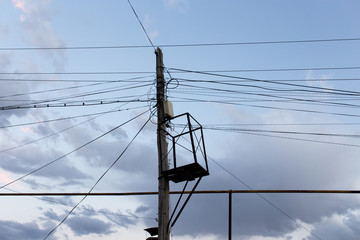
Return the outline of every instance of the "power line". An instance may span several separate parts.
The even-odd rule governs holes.
[[[142,28],[148,40],[155,51],[156,51],[156,49],[146,30],[144,26],[138,16],[135,10],[130,1],[131,0],[128,0],[128,2],[133,12]]]
[[[110,170],[119,160],[124,154],[130,146],[132,143],[140,133],[150,120],[152,116],[150,115],[149,119],[148,119],[135,135],[129,143],[121,153],[118,157],[108,168],[99,178],[91,188],[88,192],[90,194],[96,186],[101,180]],[[44,239],[45,240],[52,234],[55,232],[58,227],[62,225],[75,209],[86,199],[88,195],[85,195],[68,213],[59,224],[52,229],[47,235]]]
[[[187,72],[213,76],[236,79],[254,81],[252,82],[268,83],[272,84],[289,86],[306,88],[313,89],[318,89],[322,90],[340,92],[345,93],[356,94],[360,94],[360,92],[344,90],[340,89],[336,89],[321,87],[317,87],[298,84],[280,82],[269,80],[251,78],[241,77],[228,75],[205,72],[200,71],[188,70],[173,68],[169,68],[169,70],[173,69],[175,70]],[[207,81],[210,82],[217,83],[219,82],[213,81]],[[226,84],[224,83],[219,83],[222,84]]]
[[[203,129],[213,130],[220,131],[241,132],[265,133],[270,133],[290,135],[309,135],[316,136],[335,137],[339,137],[356,138],[360,138],[360,134],[353,134],[333,133],[329,133],[313,132],[309,132],[289,131],[280,131],[274,130],[254,129],[249,129],[230,127],[203,127]]]
[[[259,193],[255,193],[262,199],[271,206],[276,209],[291,220],[299,226],[317,238],[321,240],[321,238],[309,230],[295,219],[288,214],[284,211],[269,200]],[[206,153],[206,157],[213,161],[213,162],[241,183],[247,188],[250,190],[254,190],[252,187],[239,178],[230,171],[224,167],[214,159],[207,154]],[[189,149],[179,144],[179,145],[185,149],[190,152],[192,152],[193,151]],[[185,141],[189,142],[188,138],[187,140],[186,138]]]
[[[153,85],[151,84],[153,83],[149,84],[145,84],[137,85],[133,86],[133,84],[115,88],[109,88],[98,90],[92,91],[85,93],[77,94],[66,96],[51,99],[38,101],[35,101],[31,103],[27,103],[22,105],[16,105],[4,106],[0,108],[2,110],[16,109],[23,108],[29,108],[36,107],[36,105],[44,104],[42,105],[45,107],[49,107],[49,102],[54,102],[66,99],[80,98],[88,96],[103,94],[107,93],[120,91],[133,89],[145,87]],[[101,104],[103,103],[99,103],[97,104]]]
[[[302,224],[288,214],[283,210],[277,206],[261,194],[258,192],[254,192],[267,203],[271,206],[276,209],[284,215],[291,220],[296,224],[318,239],[321,240],[321,238],[317,235],[311,231]],[[207,157],[222,169],[229,174],[243,185],[250,190],[254,191],[254,189],[253,188],[238,177],[235,175],[230,171],[224,167],[213,158],[208,155],[207,156]]]
[[[253,135],[258,136],[268,137],[284,139],[292,140],[296,140],[300,141],[309,142],[319,143],[335,145],[351,147],[360,147],[360,145],[355,144],[343,143],[327,141],[323,140],[319,140],[307,139],[291,137],[276,135],[266,134],[253,132],[241,131],[230,131],[228,132],[233,132],[243,134]]]
[[[141,22],[135,10],[131,4],[129,0],[128,0],[129,4],[147,37],[151,45],[117,45],[95,46],[81,46],[59,47],[4,47],[0,48],[0,51],[18,51],[41,50],[85,50],[108,49],[120,49],[143,48],[155,48],[159,47],[164,48],[187,47],[200,47],[223,46],[251,45],[260,45],[283,44],[313,43],[336,42],[360,41],[360,38],[344,38],[322,39],[316,39],[294,40],[265,41],[234,42],[196,43],[172,44],[168,44],[154,45],[151,40],[145,28]]]
[[[359,81],[360,79],[360,78],[312,78],[310,79],[268,79],[266,80],[277,82],[318,82],[337,81]],[[226,83],[233,83],[233,82],[237,83],[242,82],[240,83],[247,82],[254,82],[250,80],[224,80],[219,79],[215,80],[212,80],[221,83],[221,82]],[[205,79],[191,79],[191,80],[200,82],[207,81],[209,81]],[[176,78],[176,80],[180,80],[179,81],[183,80],[183,78]],[[223,72],[221,71],[212,71],[215,72]],[[204,72],[208,72],[210,71],[206,71]],[[185,79],[185,81],[187,80],[189,79]]]
[[[86,143],[80,146],[56,159],[51,161],[32,171],[16,179],[9,182],[4,185],[0,186],[0,189],[4,188],[28,176],[33,174],[58,161],[62,159],[88,145],[105,136],[119,128],[132,121],[139,117],[148,112],[148,110],[147,110],[130,119],[123,123],[113,128],[97,137]]]
[[[229,73],[230,72],[273,72],[292,71],[313,71],[332,70],[355,70],[360,69],[360,66],[350,66],[348,67],[318,67],[298,68],[278,68],[258,69],[242,69],[222,70],[197,70],[194,72],[218,73],[225,72]],[[186,73],[191,73],[178,70],[172,71],[169,68],[169,71],[174,73],[174,72],[179,73],[181,72]]]
[[[38,124],[42,124],[59,121],[68,120],[85,117],[110,113],[113,113],[122,110],[112,110],[108,111],[98,112],[96,113],[86,114],[60,118],[47,120],[42,120],[34,122],[22,123],[10,125],[6,125],[0,126],[0,129],[10,128],[15,127],[26,126]]]
[[[59,134],[74,128],[78,126],[82,125],[95,119],[111,112],[113,111],[109,111],[101,114],[97,114],[97,116],[93,117],[82,122],[76,124],[69,127],[67,127],[61,130],[50,134],[42,137],[25,143],[12,147],[6,149],[0,150],[0,153],[2,153],[16,149],[17,149],[24,146],[38,142],[48,138]],[[143,106],[141,107],[136,107],[125,109],[120,109],[116,111],[118,111],[133,110],[131,109],[143,108],[147,106]]]
[[[268,109],[285,110],[292,111],[309,113],[326,114],[339,116],[350,117],[360,117],[360,115],[356,114],[338,113],[334,112],[330,112],[311,110],[293,108],[289,108],[277,107],[258,105],[250,104],[235,103],[233,102],[228,102],[209,100],[205,100],[190,98],[183,98],[177,97],[174,99],[180,99],[185,100],[188,102],[194,102],[211,103],[215,103],[244,106]],[[179,102],[177,101],[172,101],[175,102]]]
[[[90,102],[74,102],[70,103],[64,102],[66,103],[48,104],[39,104],[31,105],[15,106],[7,108],[1,108],[0,106],[0,110],[7,111],[5,110],[10,110],[31,109],[52,108],[59,108],[80,107],[85,107],[96,106],[113,104],[122,103],[147,103],[151,101],[152,100],[146,99],[136,99],[134,100],[122,100],[102,101],[93,101],[89,103]]]
[[[289,97],[278,95],[259,93],[249,92],[236,90],[224,89],[205,87],[199,86],[195,86],[184,84],[181,85],[183,86],[192,87],[202,89],[212,90],[221,92],[232,93],[240,94],[253,95],[266,97],[277,98],[288,100],[297,101],[308,103],[317,103],[335,105],[345,107],[356,107],[356,108],[360,107],[360,105],[351,104],[325,101],[313,99],[307,99],[299,98]],[[262,87],[254,85],[250,87],[262,88],[264,87]],[[278,90],[281,91],[286,91],[284,90]],[[304,91],[309,91],[307,90],[301,90]],[[287,90],[290,91],[292,90]]]
[[[0,75],[107,75],[120,74],[118,75],[127,74],[155,74],[155,72],[153,71],[92,71],[94,72],[87,71],[83,71],[85,72],[11,72],[13,73],[5,72],[0,72]]]
[[[201,83],[206,83],[222,85],[229,86],[235,86],[242,87],[257,88],[269,91],[286,92],[300,92],[328,94],[335,94],[348,95],[352,96],[355,95],[360,96],[360,92],[354,91],[343,90],[339,89],[319,87],[310,86],[298,84],[294,84],[284,83],[276,81],[270,80],[263,80],[251,78],[247,78],[246,80],[252,82],[258,82],[273,83],[281,85],[292,86],[304,88],[316,89],[317,90],[301,89],[287,89],[289,88],[281,89],[271,88],[262,86],[245,84],[237,82],[238,83],[212,80],[195,80],[191,79],[177,78],[177,80],[184,81],[184,82]],[[187,86],[191,87],[191,85],[184,85]],[[244,79],[240,77],[239,77],[235,77],[238,78]]]
[[[360,69],[360,66],[350,66],[346,67],[319,67],[297,68],[279,68],[257,69],[248,69],[216,70],[196,70],[195,72],[217,73],[236,72],[271,72],[294,71],[311,71],[334,70],[356,70]],[[109,75],[138,74],[155,74],[155,71],[80,71],[78,72],[0,72],[0,75]],[[168,69],[170,73],[189,73],[191,72],[178,71],[176,70],[172,71],[170,67],[169,69]]]

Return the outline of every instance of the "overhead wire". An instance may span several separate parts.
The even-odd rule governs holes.
[[[226,82],[215,80],[196,80],[192,79],[178,78],[178,80],[186,82],[199,83],[206,83],[235,87],[233,86],[242,87],[257,88],[270,91],[289,92],[300,92],[330,94],[335,94],[355,96],[360,96],[360,91],[354,91],[332,88],[318,87],[298,84],[294,84],[284,83],[272,80],[263,80],[251,78],[246,78],[245,80],[252,82],[257,82],[266,83],[277,84],[295,87],[301,87],[294,89],[285,88],[281,89],[256,85],[245,84],[237,82],[236,83],[232,82]],[[244,79],[243,77],[237,77],[234,78]],[[230,77],[232,76],[227,76]]]
[[[306,85],[296,84],[283,82],[279,82],[270,80],[259,79],[243,77],[229,75],[221,74],[206,72],[199,71],[189,70],[174,68],[169,68],[169,70],[173,69],[174,70],[182,71],[186,72],[199,74],[213,76],[227,78],[237,79],[244,80],[248,80],[253,82],[266,83],[280,85],[296,87],[299,87],[309,89],[323,90],[337,92],[344,93],[360,95],[360,92],[347,90],[321,87],[310,86]],[[214,81],[208,81],[209,83],[214,82],[220,84],[224,84],[226,83],[221,83]]]
[[[201,89],[212,90],[222,92],[235,93],[239,94],[252,95],[267,97],[284,99],[302,102],[318,103],[322,103],[334,105],[352,107],[360,107],[360,105],[351,104],[345,103],[332,102],[319,100],[311,99],[307,99],[299,98],[289,97],[278,95],[259,93],[249,92],[236,90],[230,89],[225,89],[215,88],[200,86],[194,86],[186,84],[182,84],[182,86],[191,87]]]
[[[146,30],[144,26],[138,16],[135,10],[130,1],[131,0],[128,0],[128,2],[134,14],[142,28],[145,34],[153,49],[156,50],[156,49],[153,43]]]
[[[45,120],[41,120],[33,122],[19,123],[18,124],[6,125],[0,126],[0,129],[11,128],[16,127],[33,125],[38,124],[42,124],[59,121],[68,120],[79,118],[92,116],[97,115],[112,113],[119,111],[122,111],[120,110],[108,110],[110,111],[105,111],[93,113],[87,114],[77,115],[68,117],[64,117],[55,119]]]
[[[39,171],[56,162],[70,155],[71,154],[76,152],[86,146],[87,146],[92,143],[105,136],[119,128],[132,121],[138,118],[144,114],[148,112],[149,111],[145,111],[128,120],[120,124],[104,133],[93,139],[85,143],[69,152],[45,164],[31,171],[26,174],[19,177],[1,186],[0,185],[0,189],[4,188],[22,179]]]
[[[360,69],[360,66],[347,66],[343,67],[318,67],[296,68],[278,68],[256,69],[240,69],[208,70],[195,70],[199,72],[214,73],[247,72],[267,72],[300,71],[310,71],[345,70],[356,70]],[[0,75],[113,75],[134,74],[155,74],[155,71],[90,71],[68,72],[21,72],[0,72]],[[187,74],[191,72],[185,72],[180,70],[176,70],[168,69],[170,73],[185,73]]]
[[[253,132],[241,131],[230,131],[233,132],[243,134],[259,136],[275,138],[286,139],[291,140],[295,140],[307,142],[319,143],[335,145],[351,147],[360,147],[360,145],[358,144],[345,143],[326,141],[328,140],[322,140],[308,139],[292,137],[276,135],[266,134]]]
[[[81,122],[71,126],[50,134],[39,138],[34,140],[29,141],[16,146],[0,150],[0,153],[2,153],[16,149],[41,141],[48,138],[59,134],[74,128],[84,124],[93,120],[106,114],[113,112],[123,111],[127,110],[131,110],[140,108],[144,108],[146,106],[141,106],[143,107],[136,107],[124,109],[119,109],[115,111],[110,111],[99,114],[96,115],[96,116]]]
[[[149,118],[138,131],[134,136],[129,143],[124,149],[118,157],[103,173],[94,184],[88,192],[88,194],[90,194],[96,186],[102,179],[110,170],[119,160],[124,154],[125,153],[136,138],[144,128],[150,120],[152,116],[149,117]],[[54,227],[46,236],[44,239],[45,240],[56,231],[57,228],[61,226],[76,208],[86,199],[88,195],[85,195],[68,213],[59,224]]]
[[[234,105],[252,107],[258,108],[269,109],[283,110],[299,112],[310,113],[323,114],[340,116],[347,117],[360,117],[360,115],[358,114],[341,113],[312,110],[305,109],[289,108],[281,107],[265,106],[261,105],[247,104],[231,102],[226,102],[211,100],[205,100],[190,98],[183,98],[177,97],[173,99],[181,99],[184,100],[188,102],[193,102],[212,103]],[[176,102],[176,100],[175,101],[172,102]]]
[[[47,89],[39,91],[30,92],[22,93],[11,94],[11,95],[0,96],[0,100],[2,98],[12,97],[16,97],[20,96],[37,94],[42,93],[47,93],[57,91],[71,90],[74,89],[90,87],[108,84],[113,83],[117,83],[122,82],[124,81],[115,80],[111,80],[113,81],[99,82],[93,83],[91,84],[74,86],[59,88],[51,89]],[[148,76],[144,77],[139,77],[126,79],[128,80],[132,80],[144,78],[150,77]],[[135,82],[133,81],[128,81],[133,83]],[[143,83],[142,81],[141,83]]]
[[[172,44],[168,44],[154,45],[151,40],[144,26],[141,22],[135,10],[129,0],[128,1],[133,12],[138,20],[151,45],[117,45],[95,46],[80,46],[58,47],[1,47],[0,51],[18,51],[41,50],[85,50],[108,49],[118,49],[141,48],[151,48],[161,47],[165,48],[186,47],[199,47],[222,46],[226,46],[249,45],[258,45],[281,44],[287,44],[310,43],[318,43],[335,42],[339,42],[360,41],[360,38],[341,38],[319,39],[290,40],[266,41],[260,41],[238,42],[230,42],[196,43]]]
[[[299,222],[294,218],[288,214],[283,210],[261,194],[260,193],[256,193],[259,197],[263,199],[264,201],[277,210],[288,218],[292,221],[297,225],[302,228],[309,233],[318,239],[322,240],[321,239],[318,235],[315,234],[302,224]],[[254,190],[251,186],[246,183],[230,171],[224,167],[214,159],[211,157],[210,157],[208,153],[206,153],[206,157],[208,158],[225,171],[250,190]],[[179,146],[192,153],[193,151],[184,146],[180,144],[178,144]],[[190,140],[184,138],[186,142]],[[179,136],[182,137],[183,139],[183,136]]]
[[[325,96],[315,96],[299,94],[299,96],[308,97],[306,101],[304,100],[300,101],[296,99],[279,99],[276,97],[280,94],[270,94],[271,98],[253,98],[238,96],[237,95],[242,95],[242,93],[238,93],[234,95],[236,93],[223,92],[219,93],[215,92],[199,91],[178,91],[174,91],[171,97],[173,99],[179,99],[183,98],[182,95],[191,95],[195,102],[195,95],[199,101],[205,100],[206,102],[207,98],[205,97],[218,98],[218,100],[212,100],[221,103],[240,103],[263,102],[277,103],[298,104],[314,105],[325,106],[331,106],[353,108],[359,108],[360,105],[356,104],[344,103],[340,103],[343,101],[360,101],[360,98],[328,98]],[[257,95],[259,94],[247,91],[243,93],[246,95]],[[285,93],[280,95],[291,96],[297,96],[298,94]],[[176,102],[181,102],[180,100]],[[285,98],[283,97],[279,97],[280,98]]]
[[[360,69],[360,66],[347,66],[345,67],[317,67],[297,68],[277,68],[257,69],[234,69],[214,70],[195,70],[195,72],[218,73],[229,73],[250,72],[275,72],[302,71],[317,71],[338,70],[356,70]],[[169,69],[170,72],[177,73],[182,73],[180,72],[187,73],[191,73],[187,71],[185,72],[180,70],[176,70],[172,71],[172,69]]]
[[[138,79],[150,78],[148,77],[153,77],[155,75],[145,75],[147,76],[136,77],[124,79],[111,79],[107,80],[103,79],[83,79],[85,78],[79,79],[64,79],[54,78],[50,79],[48,78],[44,79],[28,78],[0,78],[0,82],[10,81],[11,82],[40,82],[61,83],[118,83],[116,82],[123,83],[128,82],[133,83],[135,82],[140,83],[149,82],[149,80],[140,80]]]
[[[305,230],[305,231],[309,233],[313,236],[320,240],[323,240],[319,236],[309,229],[302,224],[283,210],[271,201],[261,194],[259,193],[254,193],[258,196],[271,206],[277,210],[284,215],[301,228]],[[208,158],[218,166],[247,188],[250,190],[254,190],[251,186],[241,179],[234,174],[229,170],[223,166],[217,161],[214,158],[210,157],[207,153],[207,158]]]
[[[268,79],[266,80],[277,82],[319,82],[338,81],[360,81],[360,78],[318,78],[294,79],[282,79],[278,78],[280,79]],[[240,80],[241,79],[233,80],[227,80],[217,79],[216,82],[232,83],[234,82],[239,83],[250,82],[254,82],[251,80],[244,80],[246,79]],[[207,81],[209,80],[203,79],[191,79],[201,82]],[[204,71],[207,72],[223,72],[221,71]],[[178,80],[182,80],[182,78],[175,78]]]
[[[77,98],[81,98],[89,96],[98,95],[108,93],[139,88],[146,87],[151,85],[153,84],[144,84],[132,86],[131,87],[131,84],[125,87],[124,86],[115,88],[107,88],[99,90],[91,91],[84,93],[75,94],[45,100],[35,101],[29,103],[13,105],[3,106],[0,107],[1,110],[17,109],[23,107],[29,107],[30,105],[31,109],[34,105],[45,104],[47,107],[47,103],[54,102],[62,100]]]
[[[335,133],[331,133],[311,132],[289,131],[270,130],[260,129],[247,129],[243,128],[227,127],[203,127],[203,129],[213,130],[218,131],[241,132],[262,133],[273,133],[277,134],[294,135],[307,135],[316,136],[333,137],[337,137],[356,138],[360,138],[360,134],[353,134]]]

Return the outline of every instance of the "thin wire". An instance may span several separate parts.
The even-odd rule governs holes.
[[[79,118],[86,117],[103,114],[113,113],[119,111],[121,111],[121,109],[117,110],[112,110],[100,112],[88,114],[72,116],[70,117],[66,117],[55,119],[46,120],[42,120],[35,122],[21,123],[17,124],[0,126],[0,130],[1,129],[16,127],[25,126],[37,124],[41,124],[53,122],[57,121],[68,120]]]
[[[233,76],[222,75],[222,77],[226,76],[227,77],[232,77],[242,79],[253,82],[259,82],[272,83],[283,85],[299,87],[304,88],[316,89],[317,90],[301,89],[286,89],[288,88],[280,89],[272,88],[255,85],[243,84],[236,83],[226,82],[211,80],[197,80],[180,78],[178,79],[186,82],[203,83],[208,83],[221,85],[232,86],[246,87],[257,88],[265,90],[274,91],[280,91],[289,92],[287,91],[304,92],[318,93],[329,94],[335,94],[348,95],[352,96],[354,95],[359,96],[360,92],[358,91],[352,91],[340,89],[332,88],[317,87],[298,84],[281,83],[281,82],[270,80],[264,80],[249,78],[245,78],[241,77]]]
[[[299,68],[280,68],[260,69],[243,69],[223,70],[196,70],[196,72],[216,73],[227,72],[268,72],[295,71],[314,71],[333,70],[353,70],[360,69],[360,66],[353,66],[349,67],[319,67]],[[178,73],[182,71],[179,70],[171,71],[171,67],[169,72],[174,72]],[[190,73],[188,72],[182,72],[185,73]]]
[[[255,193],[267,203],[276,209],[287,217],[299,226],[318,239],[321,240],[321,238],[296,220],[269,200],[259,193]],[[239,178],[227,169],[224,167],[214,159],[207,154],[207,157],[222,169],[225,171],[242,184],[247,188],[250,190],[254,190],[252,187]]]
[[[353,123],[355,122],[347,123],[333,123],[330,122],[326,123],[235,123],[223,124],[225,123],[202,124],[202,128],[213,127],[233,126],[315,126],[330,125],[334,126],[347,125],[360,125],[360,123]],[[172,124],[172,125],[181,127],[184,125],[182,124]],[[192,125],[195,127],[199,127],[199,125]]]
[[[360,94],[360,92],[344,90],[340,89],[336,89],[320,87],[309,86],[305,85],[289,83],[280,82],[268,80],[263,80],[259,79],[249,78],[235,76],[220,74],[211,73],[198,71],[188,70],[173,68],[169,68],[171,69],[188,72],[193,73],[208,75],[220,77],[237,79],[253,81],[253,82],[268,83],[274,84],[281,85],[289,86],[306,88],[324,90],[329,91],[333,91],[345,93],[354,94]]]
[[[199,86],[195,86],[186,84],[180,84],[183,86],[201,89],[203,89],[221,92],[239,94],[253,95],[266,97],[277,98],[296,101],[312,103],[318,103],[336,105],[340,106],[353,107],[360,107],[359,105],[349,104],[345,103],[331,102],[312,99],[308,99],[289,97],[284,96],[280,95],[268,94],[244,91],[215,88]],[[349,96],[355,94],[355,96],[359,96],[360,92],[355,92],[349,93],[352,91],[340,90],[335,90],[335,89],[332,91],[338,91],[341,93],[333,92],[320,92],[321,93],[346,95]],[[236,86],[242,86],[258,88],[264,89],[268,89],[270,88],[266,88],[254,85],[235,84],[231,84],[229,85]],[[320,91],[306,90],[296,90],[286,89],[288,90],[271,89],[273,91],[296,91],[313,92],[320,93],[318,92]]]
[[[240,132],[245,132],[264,133],[271,133],[280,134],[307,135],[318,136],[335,137],[339,137],[356,138],[360,138],[360,134],[344,134],[330,133],[310,132],[287,131],[264,130],[260,129],[248,129],[229,127],[203,127],[203,129],[214,130],[221,131]]]
[[[209,73],[232,72],[258,72],[291,71],[311,71],[334,70],[355,70],[360,69],[360,66],[352,66],[348,67],[320,67],[298,68],[283,68],[261,69],[247,69],[225,70],[198,70],[196,71]],[[13,73],[5,72],[0,72],[0,75],[102,75],[125,74],[155,74],[155,71],[100,71],[92,72],[86,71],[88,72],[11,72]],[[170,67],[168,72],[175,73],[188,73],[190,72],[178,71],[176,70],[172,71]]]
[[[230,102],[215,101],[209,100],[204,100],[188,98],[183,98],[177,97],[174,99],[181,99],[186,100],[192,102],[214,103],[224,104],[235,105],[243,106],[260,108],[269,109],[283,110],[300,112],[311,113],[324,114],[340,116],[351,117],[360,117],[360,115],[355,114],[339,113],[333,112],[329,112],[310,110],[303,109],[289,108],[275,107],[258,105],[250,104],[246,104]]]
[[[265,134],[250,132],[230,131],[232,132],[244,134],[259,136],[262,136],[276,138],[285,139],[302,141],[307,142],[311,142],[327,144],[343,146],[352,147],[360,147],[360,145],[344,143],[334,142],[318,140],[313,140],[300,138],[290,137],[275,135]]]
[[[149,119],[148,119],[140,129],[135,135],[129,143],[118,157],[109,167],[99,178],[91,188],[88,193],[89,194],[91,193],[96,186],[101,180],[110,170],[118,161],[123,155],[125,153],[132,143],[143,129],[147,124],[150,120],[152,116],[150,115]],[[88,195],[85,195],[68,213],[59,224],[50,231],[44,239],[45,240],[56,231],[57,228],[61,226],[76,208],[86,199]]]
[[[139,77],[126,79],[125,81],[121,80],[115,80],[103,82],[98,82],[90,84],[77,86],[65,87],[66,88],[49,89],[38,91],[33,92],[21,93],[3,96],[0,96],[0,98],[12,97],[16,97],[25,95],[29,96],[28,95],[43,93],[45,92],[46,93],[56,91],[60,91],[73,89],[86,87],[90,87],[95,86],[108,84],[113,83],[125,82],[138,83],[139,82],[129,81],[129,80],[133,80],[150,77],[148,76],[145,77]],[[145,81],[144,81],[140,81],[139,83],[145,83]],[[150,82],[148,81],[146,81],[146,82]]]
[[[255,193],[270,205],[279,211],[287,217],[294,222],[299,226],[308,232],[312,235],[321,240],[321,238],[312,232],[300,223],[299,222],[284,211],[278,207],[276,205],[266,198],[259,193]],[[236,176],[211,157],[207,154],[206,155],[206,156],[221,168],[228,173],[237,180],[245,186],[250,190],[255,190],[252,188],[242,180]],[[181,145],[180,146],[184,148],[190,152],[192,152],[193,151]],[[187,142],[188,140],[184,138]]]
[[[37,50],[80,50],[103,49],[119,49],[134,48],[165,47],[163,48],[170,47],[198,47],[221,46],[251,45],[285,44],[304,43],[334,42],[355,41],[360,41],[360,38],[345,38],[323,39],[296,40],[269,41],[264,41],[242,42],[229,42],[207,43],[197,43],[175,44],[171,44],[153,45],[149,37],[148,38],[152,46],[146,45],[120,45],[98,46],[83,46],[61,47],[11,47],[5,48],[7,47],[0,48],[0,51],[14,51]],[[141,23],[134,9],[129,0],[129,3],[135,15],[138,19],[147,36],[144,26]]]
[[[30,175],[35,173],[48,166],[64,158],[73,153],[90,144],[103,137],[119,128],[132,121],[139,117],[149,111],[147,110],[130,119],[123,123],[113,128],[97,137],[86,143],[69,152],[54,160],[22,176],[14,180],[13,180],[2,186],[0,186],[0,190],[1,189],[10,185]]]
[[[284,82],[318,82],[337,81],[359,81],[360,79],[360,78],[312,78],[310,79],[268,79],[269,81]],[[218,82],[222,82],[227,83],[236,82],[236,83],[243,82],[254,82],[251,80],[223,80],[219,79],[215,81]],[[203,71],[206,72],[235,72],[233,71]],[[200,81],[198,82],[204,81],[208,81],[205,79],[197,79],[194,81]],[[182,80],[184,78],[175,78],[178,80]]]
[[[128,2],[133,12],[141,26],[143,30],[146,35],[146,36],[154,50],[156,51],[156,49],[147,32],[145,28],[139,18],[135,10],[130,1],[131,0],[128,0]]]
[[[126,90],[150,86],[152,84],[143,84],[134,86],[130,86],[134,84],[130,84],[125,86],[114,88],[106,88],[104,89],[87,92],[86,93],[76,94],[50,99],[45,100],[35,101],[31,103],[27,103],[22,105],[14,105],[4,106],[0,108],[3,110],[14,109],[18,109],[24,106],[28,108],[30,104],[32,108],[34,105],[43,104],[51,102],[55,102],[57,101],[71,99],[76,98],[80,98],[88,96],[98,95],[108,93]],[[44,105],[47,106],[48,104]]]
[[[142,219],[157,220],[154,218],[140,216],[138,216],[134,214],[129,214],[115,213],[102,210],[97,210],[90,208],[84,206],[83,209],[86,211],[88,211],[96,213],[105,215],[109,215],[125,217],[129,217],[133,218]],[[53,203],[64,206],[69,207],[73,207],[69,205],[64,203],[52,200],[48,198],[44,197],[30,196],[33,198],[43,201]],[[5,189],[12,192],[21,194],[21,192],[8,188],[3,188]]]
[[[122,74],[153,74],[156,72],[152,71],[100,71],[96,72],[11,72],[13,73],[0,72],[0,75],[103,75]]]
[[[80,79],[38,79],[30,78],[32,79],[20,78],[22,79],[16,78],[0,78],[0,81],[22,82],[48,82],[55,83],[53,82],[68,83],[118,83],[116,82],[122,83],[129,82],[133,83],[135,82],[140,83],[149,82],[153,80],[141,80],[135,81],[133,80],[148,78],[155,76],[153,75],[146,75],[146,76],[130,78],[126,79],[108,80],[100,80]],[[355,80],[357,79],[352,79]]]
[[[35,143],[48,138],[59,134],[74,128],[78,126],[82,125],[88,122],[100,117],[106,114],[112,112],[110,111],[98,115],[89,119],[79,123],[63,129],[59,131],[55,132],[40,138],[24,143],[17,146],[11,147],[6,149],[0,150],[0,153],[2,153],[16,149],[17,149],[24,146]],[[140,108],[138,107],[134,108],[122,109],[120,109],[116,111],[121,111],[133,109]],[[146,107],[144,106],[140,107],[142,108]]]

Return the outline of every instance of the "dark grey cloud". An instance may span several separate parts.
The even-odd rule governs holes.
[[[16,173],[25,174],[30,172],[54,160],[58,157],[62,156],[62,153],[55,151],[57,150],[48,149],[46,150],[37,148],[36,146],[27,146],[20,149],[22,150],[12,151],[15,153],[3,156],[0,162],[0,166],[4,169]],[[80,179],[81,180],[89,179],[90,177],[75,167],[70,165],[66,158],[64,158],[53,164],[33,174],[35,175],[47,177],[52,178],[61,179],[65,181],[67,185],[72,184],[78,184]],[[50,155],[52,158],[48,159]]]
[[[110,234],[114,232],[112,229],[113,225],[111,223],[107,223],[103,221],[96,218],[92,218],[87,216],[83,217],[79,216],[73,216],[66,221],[66,225],[70,227],[73,232],[77,235],[97,234],[102,235],[106,234]]]
[[[18,223],[20,222],[10,221],[6,221],[0,220],[0,235],[2,240],[26,239],[31,240],[35,240],[42,239],[48,233],[49,229],[42,229],[36,222]]]

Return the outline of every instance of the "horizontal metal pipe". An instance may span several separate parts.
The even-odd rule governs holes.
[[[360,190],[201,190],[199,191],[195,191],[194,194],[227,194],[231,191],[233,193],[264,193],[279,194],[277,193],[290,194],[295,194],[293,193],[300,194],[304,193],[319,194],[360,194]],[[125,196],[146,195],[158,195],[158,192],[122,192],[94,193],[55,193],[57,192],[51,193],[17,193],[14,192],[10,193],[0,193],[0,196],[86,196],[84,195],[93,196]],[[171,191],[170,194],[181,194],[181,191]],[[190,194],[190,191],[185,191],[184,194]]]

